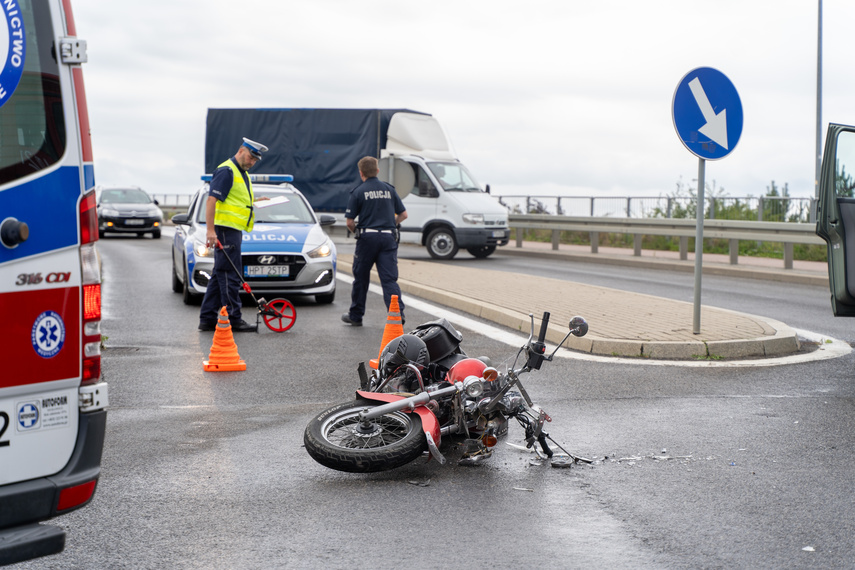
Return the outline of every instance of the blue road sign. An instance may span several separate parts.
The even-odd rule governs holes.
[[[735,148],[740,138],[743,126],[743,112],[740,98],[733,84],[724,74],[714,68],[702,67],[691,71],[682,78],[675,91],[672,106],[672,117],[678,136],[689,151],[702,159],[715,160],[724,158]]]

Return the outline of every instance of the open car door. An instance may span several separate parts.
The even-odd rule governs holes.
[[[822,164],[817,211],[817,235],[827,241],[829,281],[833,314],[837,316],[855,316],[855,127],[831,123],[828,128]]]

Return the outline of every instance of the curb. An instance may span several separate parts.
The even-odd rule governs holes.
[[[740,358],[784,356],[801,350],[798,335],[793,329],[781,322],[709,306],[708,310],[722,311],[747,318],[760,326],[766,334],[759,338],[716,341],[658,341],[611,339],[591,333],[583,337],[570,336],[565,345],[569,349],[599,356],[631,357],[658,360],[736,359]],[[526,334],[530,329],[529,315],[456,293],[437,289],[399,277],[398,284],[402,291],[426,301],[434,302]],[[547,331],[547,341],[556,344],[561,341],[567,330],[550,324]],[[339,257],[337,271],[352,271],[352,263]],[[371,279],[372,283],[380,283],[376,271],[372,270]]]

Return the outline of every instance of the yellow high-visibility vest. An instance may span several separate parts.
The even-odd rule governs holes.
[[[225,226],[240,230],[252,231],[254,223],[254,214],[252,206],[253,200],[252,186],[247,177],[248,185],[244,183],[244,179],[239,168],[230,158],[217,167],[229,166],[233,173],[233,184],[225,200],[216,202],[214,225]]]

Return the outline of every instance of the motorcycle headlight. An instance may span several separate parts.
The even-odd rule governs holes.
[[[485,219],[483,214],[464,214],[462,217],[465,222],[473,224],[484,224]]]
[[[464,381],[464,390],[469,397],[476,398],[481,395],[484,391],[484,386],[480,378],[473,376],[468,376]]]
[[[332,251],[329,240],[326,240],[324,243],[310,251],[306,254],[311,258],[318,258],[327,257],[331,255]]]
[[[207,247],[205,243],[196,241],[194,244],[194,252],[197,257],[209,257],[213,255],[213,249]]]

